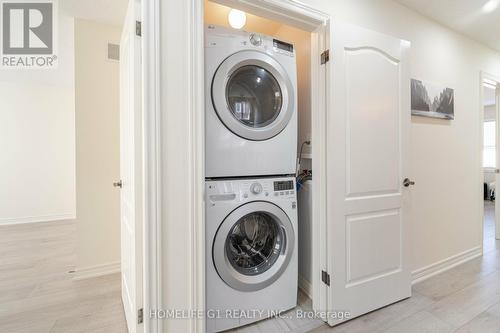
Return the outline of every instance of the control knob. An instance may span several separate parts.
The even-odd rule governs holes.
[[[253,194],[259,194],[261,193],[263,189],[261,184],[256,182],[251,185],[250,190]]]
[[[262,43],[262,39],[260,35],[256,34],[251,34],[250,37],[250,41],[252,45],[256,46],[260,46]]]

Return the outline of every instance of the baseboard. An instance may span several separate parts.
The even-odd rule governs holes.
[[[62,214],[58,215],[53,215],[33,216],[13,218],[0,218],[0,225],[11,225],[18,224],[35,223],[55,221],[62,220],[71,220],[76,219],[75,214]]]
[[[299,275],[298,278],[298,283],[299,289],[301,289],[311,300],[312,298],[312,287],[311,283],[307,280],[301,275]]]
[[[458,254],[437,262],[428,266],[418,269],[412,272],[412,284],[414,284],[425,280],[433,276],[441,273],[466,262],[481,256],[482,254],[482,247],[478,246],[471,249]]]
[[[74,273],[74,280],[80,280],[102,276],[121,272],[120,262],[113,262],[111,263],[81,268],[77,268]]]

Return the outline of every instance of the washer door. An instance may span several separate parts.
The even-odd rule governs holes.
[[[279,278],[287,266],[292,256],[295,239],[293,227],[287,215],[277,206],[271,203],[258,201],[243,205],[231,212],[222,223],[215,237],[213,247],[213,258],[216,270],[225,283],[235,289],[243,291],[257,291],[270,285]]]
[[[245,139],[258,141],[270,139],[281,132],[287,125],[294,111],[294,89],[284,68],[272,57],[264,53],[256,51],[240,51],[230,56],[224,60],[217,70],[212,83],[212,97],[215,109],[219,117],[226,127],[237,135]]]

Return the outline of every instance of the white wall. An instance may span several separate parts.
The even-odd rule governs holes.
[[[97,267],[116,268],[120,260],[120,224],[119,189],[113,187],[112,183],[120,179],[119,160],[119,62],[107,60],[107,42],[119,44],[121,29],[113,26],[86,20],[76,19],[75,24],[76,119],[77,203],[77,242],[76,246],[77,260],[76,265],[77,274]]]
[[[0,224],[71,219],[75,217],[75,142],[74,59],[74,19],[61,11],[59,17],[58,55],[59,63],[56,69],[39,70],[19,69],[0,70]]]

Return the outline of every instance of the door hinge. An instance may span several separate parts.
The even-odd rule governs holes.
[[[142,22],[140,21],[136,21],[136,35],[140,37],[141,35],[142,37]]]
[[[330,276],[326,271],[322,271],[321,273],[322,281],[323,282],[328,286],[330,286]]]
[[[321,54],[321,64],[324,64],[329,61],[330,58],[329,51],[328,49],[324,51]]]
[[[144,319],[143,312],[143,308],[141,308],[138,310],[137,319],[138,324],[142,324]]]

